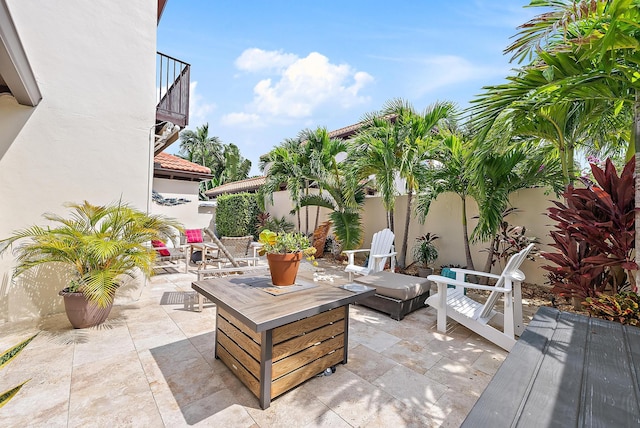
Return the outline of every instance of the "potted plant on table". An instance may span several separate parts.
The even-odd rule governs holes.
[[[260,255],[266,254],[272,280],[272,284],[280,286],[294,285],[300,262],[303,256],[311,260],[316,251],[316,249],[310,245],[309,239],[304,235],[300,233],[290,232],[282,232],[278,233],[265,229],[259,234],[259,242],[263,244],[262,248],[259,251]]]
[[[14,275],[16,277],[33,268],[54,263],[66,265],[74,274],[68,286],[59,293],[65,300],[65,310],[72,325],[76,328],[83,328],[101,324],[107,317],[111,309],[116,291],[120,286],[124,275],[133,277],[136,271],[140,271],[147,277],[152,275],[156,252],[148,243],[153,240],[173,240],[183,228],[177,221],[160,216],[147,214],[120,202],[104,206],[97,206],[86,202],[82,204],[66,204],[72,211],[68,218],[48,213],[43,217],[55,224],[47,227],[35,226],[22,230],[15,231],[11,237],[0,240],[0,255],[15,243],[17,260]]]
[[[418,267],[418,275],[421,277],[426,277],[433,273],[433,269],[430,265],[438,258],[438,251],[433,242],[439,238],[436,234],[427,233],[426,234],[417,238],[416,243],[413,249],[413,257],[415,262],[420,263],[420,267]]]

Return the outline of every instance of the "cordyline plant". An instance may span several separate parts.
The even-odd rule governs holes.
[[[553,287],[552,291],[558,294],[583,298],[593,297],[609,288],[615,295],[628,280],[628,288],[637,291],[634,275],[638,267],[634,260],[635,231],[634,226],[634,158],[627,163],[619,177],[610,159],[606,161],[604,170],[592,164],[592,172],[597,184],[582,179],[587,188],[575,188],[570,184],[563,194],[565,203],[555,202],[556,207],[549,208],[547,216],[557,221],[556,230],[550,233],[558,253],[543,253],[542,256],[557,266],[542,266],[551,273],[548,276]]]

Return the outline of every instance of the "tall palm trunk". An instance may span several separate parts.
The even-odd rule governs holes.
[[[389,229],[393,232],[395,232],[394,217],[394,211],[392,208],[391,210],[387,212],[387,221]]]
[[[309,206],[305,206],[305,234],[309,236]],[[308,180],[305,180],[305,196],[309,196],[309,184]]]
[[[475,270],[470,250],[469,238],[468,229],[468,223],[466,213],[466,195],[460,195],[462,202],[462,216],[463,234],[465,250],[466,262],[467,265],[466,268],[471,270]]]
[[[406,266],[406,256],[408,243],[409,225],[410,227],[411,212],[413,195],[413,191],[409,188],[407,195],[407,207],[405,220],[404,231],[404,235],[401,248],[399,264],[402,269]]]
[[[494,235],[491,241],[485,266],[483,271],[489,273],[491,272],[492,267],[492,263],[495,252],[495,248],[497,239],[496,235]],[[484,285],[488,285],[488,277],[483,277],[480,278],[479,284]]]

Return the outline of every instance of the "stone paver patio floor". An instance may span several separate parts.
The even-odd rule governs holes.
[[[192,274],[166,273],[153,277],[137,302],[115,306],[107,322],[96,328],[77,330],[71,328],[65,314],[56,314],[36,323],[23,322],[0,325],[0,349],[7,349],[39,330],[43,331],[18,357],[0,372],[0,391],[31,378],[18,395],[0,410],[0,427],[84,427],[129,426],[154,427],[210,426],[223,427],[389,427],[459,426],[506,356],[506,352],[463,327],[452,323],[446,335],[436,332],[435,309],[424,307],[398,322],[381,313],[356,305],[351,310],[348,365],[339,365],[333,375],[316,377],[272,401],[271,407],[261,411],[258,401],[222,363],[214,358],[215,305],[208,303],[200,314],[185,307],[184,297],[191,293]]]

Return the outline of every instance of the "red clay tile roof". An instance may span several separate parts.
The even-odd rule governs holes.
[[[231,194],[244,192],[251,191],[255,191],[265,183],[266,178],[263,176],[256,177],[246,179],[224,184],[220,186],[216,187],[205,192],[205,195],[209,197],[215,197],[226,193]]]
[[[210,168],[197,164],[190,162],[186,160],[170,154],[162,152],[154,157],[154,163],[159,165],[161,168],[165,169],[183,171],[195,173],[206,174],[211,174]]]

